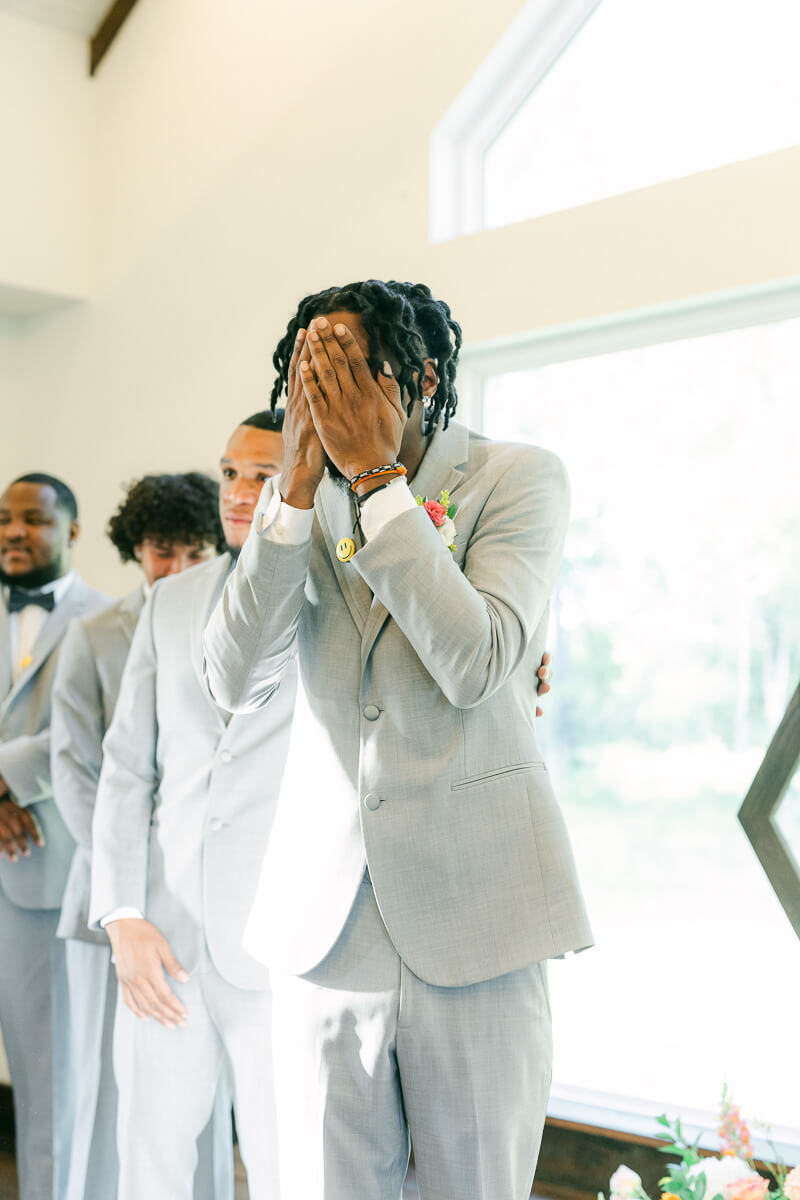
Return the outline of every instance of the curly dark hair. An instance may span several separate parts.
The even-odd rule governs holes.
[[[289,366],[298,329],[306,327],[314,316],[341,310],[355,312],[361,316],[369,341],[369,365],[375,375],[379,372],[386,354],[390,353],[399,365],[395,375],[402,392],[407,390],[410,397],[409,412],[421,395],[417,382],[424,377],[424,356],[436,357],[439,368],[439,386],[430,406],[426,407],[423,433],[432,433],[443,414],[445,429],[456,408],[457,396],[454,384],[457,359],[461,344],[461,331],[444,302],[435,300],[427,285],[381,281],[372,279],[326,290],[304,297],[272,357],[277,376],[271,394],[270,406],[274,410],[281,395],[288,387]]]
[[[107,535],[119,552],[122,562],[132,561],[136,558],[134,548],[148,538],[155,542],[194,545],[213,544],[220,554],[225,550],[225,541],[219,515],[219,486],[212,478],[198,471],[180,474],[147,475],[129,485],[124,501],[108,523]]]

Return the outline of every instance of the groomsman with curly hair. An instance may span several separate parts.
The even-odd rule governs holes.
[[[57,933],[64,942],[69,990],[71,1048],[75,1071],[74,1125],[67,1183],[60,1200],[114,1200],[117,1193],[118,1160],[116,1146],[117,1091],[113,1075],[112,1042],[117,986],[106,934],[88,929],[92,844],[91,827],[102,760],[102,743],[116,707],[123,670],[141,610],[155,583],[215,557],[225,547],[218,509],[218,483],[202,473],[148,475],[133,483],[108,525],[108,535],[123,562],[136,562],[141,569],[142,581],[123,599],[71,624],[63,643],[54,686],[52,724],[52,770],[56,805],[75,842]],[[200,1140],[201,1165],[196,1177],[195,1200],[211,1200],[217,1193],[214,1184],[232,1189],[230,1098],[227,1089],[220,1089],[213,1125]]]

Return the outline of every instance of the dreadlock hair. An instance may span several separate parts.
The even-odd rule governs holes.
[[[447,428],[451,417],[455,414],[458,398],[455,384],[459,352],[462,345],[462,331],[458,322],[452,317],[449,305],[445,302],[434,298],[429,287],[424,284],[389,280],[388,286],[402,294],[410,303],[414,311],[415,321],[428,356],[435,359],[439,381],[437,389],[425,411],[423,422],[423,432],[426,436],[435,429],[441,416],[443,419],[443,430]]]
[[[285,411],[283,408],[274,410],[269,409],[261,410],[241,422],[241,426],[254,427],[261,430],[271,432],[282,433]]]
[[[427,433],[432,433],[443,411],[446,425],[456,406],[456,395],[453,381],[460,339],[460,328],[451,320],[449,307],[434,300],[426,285],[394,284],[373,279],[328,289],[305,297],[300,303],[273,355],[273,362],[277,375],[269,401],[273,411],[283,391],[288,389],[289,367],[298,330],[307,327],[312,317],[336,311],[348,311],[360,314],[369,342],[368,364],[376,376],[388,354],[398,363],[395,375],[402,393],[407,390],[411,400],[408,411],[421,396],[420,382],[424,375],[424,358],[428,351],[444,364],[434,402],[426,411]],[[429,346],[422,325],[428,326],[437,350]],[[455,351],[450,338],[451,328],[458,331]]]
[[[60,479],[49,474],[41,472],[33,472],[21,476],[14,480],[10,486],[20,483],[28,483],[51,487],[56,495],[56,505],[66,512],[70,520],[76,520],[78,516],[78,507],[75,495],[71,488]]]
[[[109,522],[106,532],[113,545],[117,548],[123,563],[136,559],[135,548],[146,539],[166,543],[178,542],[186,545],[212,544],[220,554],[225,550],[225,540],[219,516],[219,486],[212,478],[198,471],[181,474],[146,475],[129,486],[124,500]]]

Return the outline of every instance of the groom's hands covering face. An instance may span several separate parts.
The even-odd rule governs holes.
[[[284,466],[281,473],[280,490],[283,499],[293,507],[307,509],[313,507],[314,497],[325,470],[325,453],[315,427],[298,369],[301,363],[308,364],[310,358],[306,330],[299,329],[288,371],[288,395],[283,426]]]
[[[311,361],[302,356],[298,366],[298,373],[317,433],[330,459],[348,480],[376,466],[397,461],[406,420],[400,389],[387,361],[376,379],[352,330],[338,321],[333,325],[324,317],[317,317],[309,325],[307,343]]]

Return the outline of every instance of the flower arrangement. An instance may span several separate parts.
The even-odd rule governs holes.
[[[671,1123],[665,1115],[656,1119],[664,1131],[657,1135],[667,1143],[659,1149],[664,1153],[677,1155],[680,1161],[668,1164],[668,1174],[659,1181],[661,1189],[660,1200],[800,1200],[800,1166],[789,1171],[775,1152],[776,1161],[768,1167],[776,1185],[771,1187],[772,1181],[755,1169],[750,1132],[725,1087],[722,1094],[718,1130],[722,1152],[719,1156],[703,1157],[698,1152],[699,1138],[691,1144],[685,1139],[679,1118]],[[611,1175],[609,1200],[650,1200],[637,1173],[623,1164]],[[603,1193],[598,1193],[598,1200],[605,1200]]]
[[[439,531],[449,550],[454,551],[456,531],[453,519],[456,511],[455,505],[450,503],[449,492],[445,490],[440,493],[439,501],[429,500],[425,497],[416,495],[416,502],[426,510],[434,525]]]

